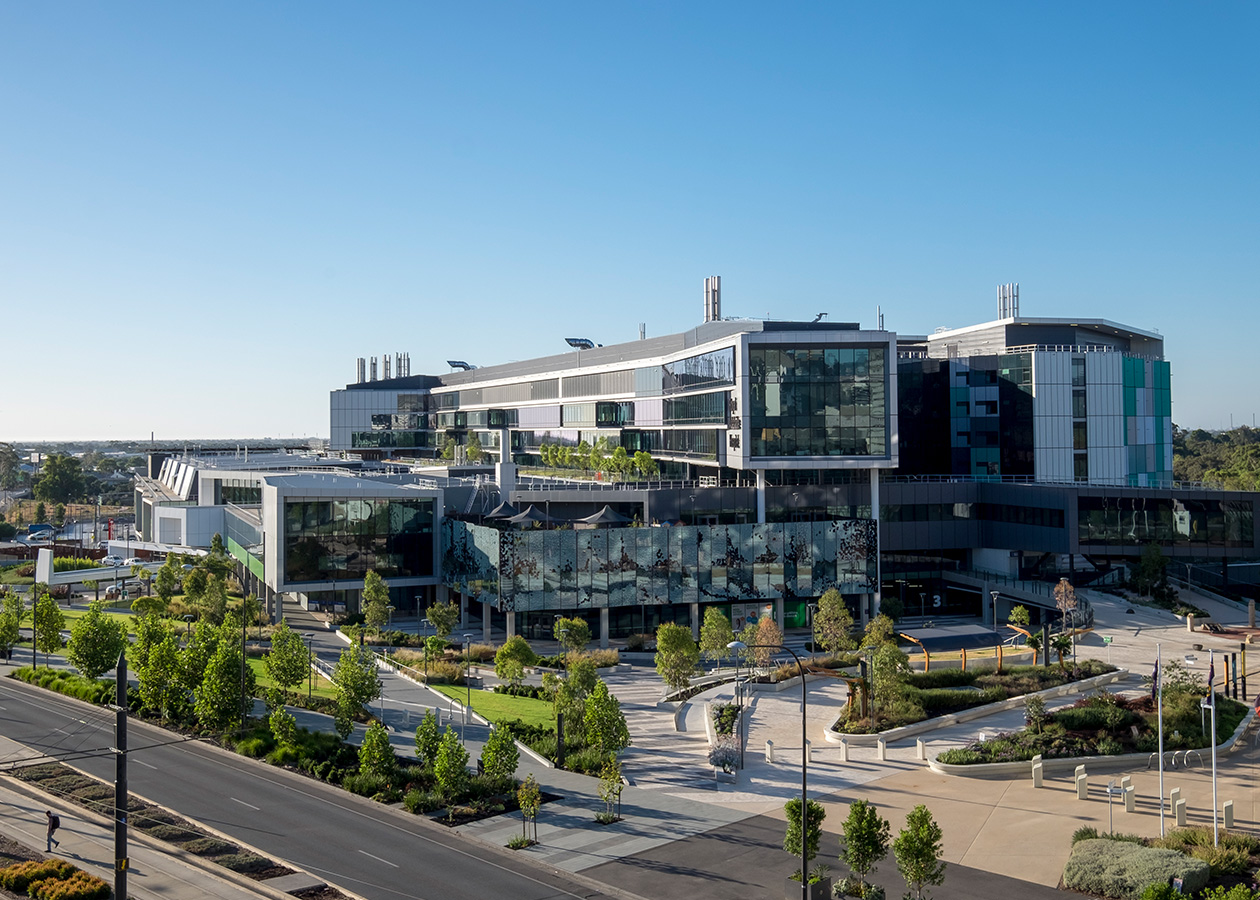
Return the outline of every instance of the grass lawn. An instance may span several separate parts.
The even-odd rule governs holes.
[[[15,574],[18,566],[7,566],[0,569],[0,584],[15,585],[29,585],[34,583],[34,576],[19,577]]]
[[[492,722],[519,719],[526,724],[546,728],[551,727],[554,722],[553,707],[551,703],[541,700],[525,697],[518,697],[475,689],[471,691],[471,703],[473,711]],[[463,686],[441,685],[430,685],[431,689],[463,703],[467,696],[467,688]]]
[[[277,686],[267,673],[262,659],[250,657],[248,662],[255,675],[258,688],[273,688]],[[316,673],[312,694],[316,696],[332,700],[336,700],[336,690],[333,684]],[[305,696],[307,688],[307,683],[305,680],[293,690]]]

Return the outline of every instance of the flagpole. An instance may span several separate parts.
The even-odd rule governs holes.
[[[1159,775],[1160,813],[1160,832],[1161,838],[1165,836],[1165,806],[1164,775],[1164,761],[1163,750],[1164,746],[1162,708],[1162,656],[1161,645],[1157,643],[1156,683],[1157,699],[1158,743]]]
[[[1214,847],[1219,846],[1218,827],[1217,767],[1216,707],[1214,686],[1209,679],[1209,686],[1211,708],[1210,715],[1211,723],[1212,773],[1213,819],[1213,827]],[[1210,661],[1214,651],[1210,651]],[[1214,668],[1210,666],[1210,671],[1214,673]]]

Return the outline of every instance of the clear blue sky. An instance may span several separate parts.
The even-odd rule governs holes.
[[[1260,329],[1260,7],[1253,3],[744,4],[740,3],[34,3],[0,0],[0,324],[7,372],[0,398],[0,439],[328,435],[328,391],[354,379],[354,358],[408,350],[414,373],[445,371],[449,357],[486,365],[561,351],[566,334],[608,343],[689,329],[702,319],[702,278],[722,274],[726,315],[830,318],[871,324],[881,304],[890,330],[917,334],[994,319],[996,284],[1020,281],[1023,315],[1103,317],[1166,334],[1177,423],[1212,428],[1250,420],[1260,407],[1255,345]]]

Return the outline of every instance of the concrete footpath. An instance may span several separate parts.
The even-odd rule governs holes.
[[[0,784],[0,833],[46,857],[63,859],[114,886],[114,840],[112,826],[84,813],[82,809],[71,804],[44,801],[12,779],[1,779]],[[255,883],[242,884],[186,861],[168,848],[149,843],[133,833],[129,842],[128,895],[143,900],[198,900],[203,897],[218,900],[257,900],[261,897],[276,900],[287,895]],[[61,818],[61,826],[55,836],[60,843],[51,854],[46,854],[46,814],[48,808]]]

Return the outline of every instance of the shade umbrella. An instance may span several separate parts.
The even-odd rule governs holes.
[[[552,521],[552,519],[534,505],[530,505],[523,511],[516,515],[506,519],[507,523],[516,524],[545,523]]]
[[[483,517],[487,519],[507,519],[517,515],[521,512],[506,501],[503,501]]]
[[[579,522],[592,525],[610,525],[625,524],[631,521],[630,518],[613,511],[609,505],[605,505],[602,509],[590,516],[577,520]]]

